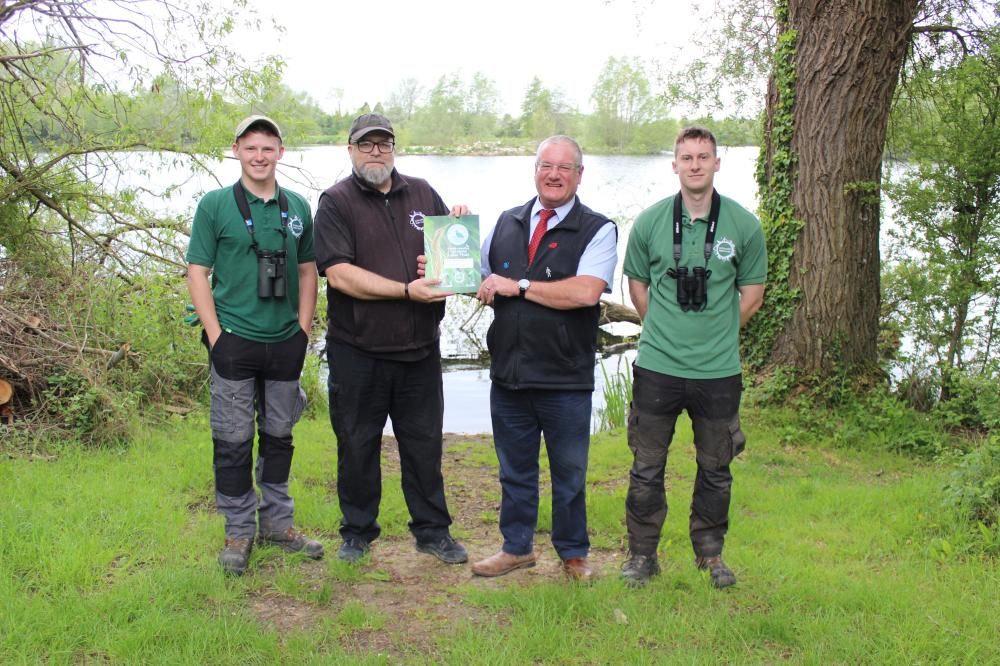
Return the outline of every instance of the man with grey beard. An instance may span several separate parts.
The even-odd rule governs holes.
[[[466,549],[451,537],[441,469],[443,412],[443,397],[438,328],[448,293],[432,289],[440,281],[419,277],[417,258],[424,253],[423,224],[425,215],[468,215],[466,205],[449,208],[425,180],[400,174],[394,167],[395,135],[389,120],[380,114],[366,113],[355,119],[350,130],[348,151],[352,161],[352,174],[326,190],[320,197],[314,225],[317,269],[327,280],[328,316],[327,344],[330,420],[338,441],[337,491],[342,515],[340,531],[343,541],[337,557],[350,563],[360,560],[381,532],[377,520],[381,495],[380,453],[382,432],[389,417],[399,446],[403,493],[411,518],[409,525],[419,551],[429,553],[448,564],[466,562]]]

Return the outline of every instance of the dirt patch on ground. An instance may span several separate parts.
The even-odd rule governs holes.
[[[537,566],[490,580],[473,576],[468,564],[446,565],[430,555],[416,552],[412,537],[381,537],[372,544],[368,561],[351,569],[342,579],[336,575],[350,565],[338,563],[304,561],[299,563],[297,593],[285,594],[268,584],[254,593],[249,604],[260,621],[284,634],[313,628],[325,619],[338,619],[343,632],[337,640],[342,649],[367,655],[380,654],[399,659],[416,658],[433,661],[438,643],[452,627],[506,622],[503,616],[466,602],[461,590],[468,585],[497,590],[514,586],[531,586],[543,581],[571,584],[562,574],[559,559],[549,543],[549,534],[539,532],[536,537]],[[495,464],[475,463],[476,458],[492,456],[492,441],[488,436],[446,435],[443,463],[449,507],[454,521],[453,529],[469,551],[470,562],[494,554],[502,541],[497,526],[499,486]],[[622,552],[592,551],[590,559],[604,576],[619,569]],[[399,471],[399,456],[394,439],[386,437],[382,455],[383,473]],[[340,541],[335,534],[326,538],[327,558],[335,558]],[[254,575],[267,577],[278,566],[265,563]]]

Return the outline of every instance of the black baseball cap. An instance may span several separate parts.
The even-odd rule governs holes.
[[[395,138],[394,132],[390,122],[385,116],[377,113],[366,113],[355,119],[350,129],[349,140],[350,143],[355,143],[367,134],[376,131],[380,131],[386,133]]]

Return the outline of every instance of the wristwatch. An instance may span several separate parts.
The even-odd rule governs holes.
[[[520,279],[517,283],[519,290],[519,297],[524,298],[527,291],[531,284],[528,279]]]

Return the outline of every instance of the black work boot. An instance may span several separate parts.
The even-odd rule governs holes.
[[[449,535],[446,534],[442,536],[423,541],[417,539],[416,546],[416,550],[433,555],[443,562],[449,564],[458,564],[466,562],[468,558],[466,550],[462,545]]]
[[[709,571],[714,586],[719,589],[731,586],[736,583],[736,578],[734,574],[723,561],[721,555],[713,556],[700,556],[696,557],[695,563],[698,569]]]
[[[219,555],[219,562],[226,574],[238,576],[242,575],[246,570],[252,546],[251,538],[227,538],[223,549]]]
[[[369,547],[369,543],[363,539],[351,537],[346,537],[343,541],[337,555],[339,559],[351,563],[355,563],[359,561],[368,553]]]
[[[621,576],[627,584],[633,587],[641,587],[646,585],[652,577],[660,574],[660,568],[658,564],[657,556],[655,553],[651,555],[630,554],[630,556],[623,564],[621,571]]]

